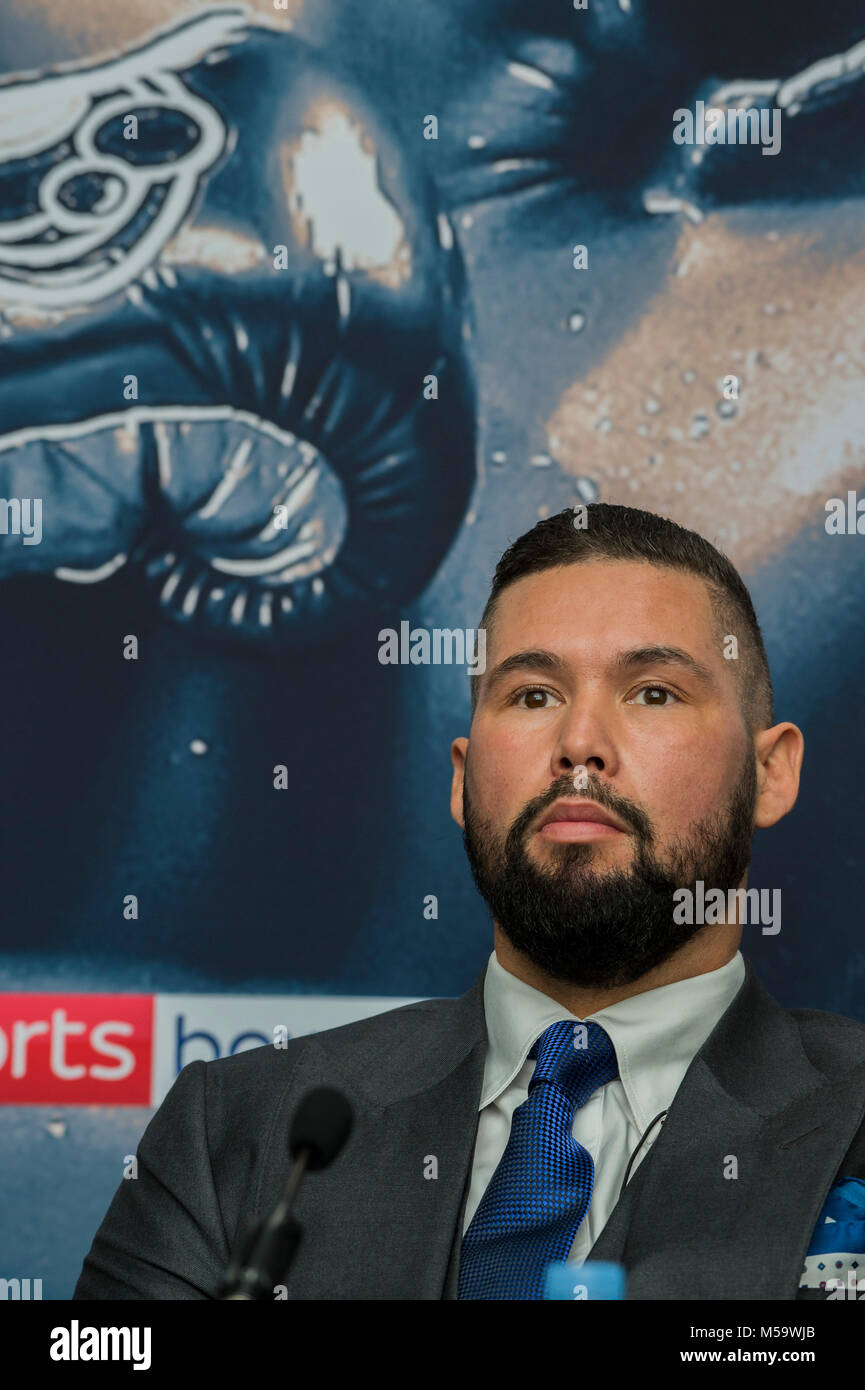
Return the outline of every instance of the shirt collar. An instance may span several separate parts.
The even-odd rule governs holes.
[[[668,1108],[693,1058],[741,988],[746,972],[742,953],[738,951],[730,961],[718,969],[640,993],[599,1010],[587,1017],[603,1025],[615,1047],[621,1082],[638,1128],[642,1131],[661,1110]],[[484,981],[484,1003],[488,1042],[480,1109],[498,1097],[522,1069],[532,1044],[550,1024],[562,1019],[578,1019],[545,994],[505,970],[493,950],[489,958]]]

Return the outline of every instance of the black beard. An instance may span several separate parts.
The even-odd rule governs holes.
[[[473,877],[494,918],[513,946],[553,979],[579,987],[603,989],[630,985],[664,962],[707,926],[701,923],[679,924],[674,921],[674,892],[685,887],[696,893],[696,882],[726,891],[738,887],[749,864],[757,789],[756,770],[750,749],[726,809],[694,826],[670,848],[664,863],[654,853],[655,835],[646,814],[593,777],[579,794],[574,790],[573,773],[558,781],[552,790],[526,807],[510,828],[503,847],[488,824],[476,818],[464,784],[464,842]],[[559,799],[583,795],[618,816],[636,840],[633,867],[600,872],[590,866],[598,848],[590,842],[560,842],[554,845],[554,862],[538,868],[526,852],[526,839],[541,813]]]

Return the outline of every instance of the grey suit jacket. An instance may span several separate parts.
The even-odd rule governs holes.
[[[280,1197],[287,1169],[289,1124],[302,1094],[319,1085],[335,1086],[349,1097],[357,1121],[345,1148],[329,1169],[307,1175],[295,1208],[305,1235],[287,1282],[288,1299],[438,1300],[456,1298],[463,1212],[470,1178],[486,1049],[482,974],[462,998],[430,1000],[289,1042],[284,1051],[269,1046],[184,1069],[140,1140],[137,1178],[122,1181],[92,1244],[76,1288],[76,1299],[213,1299],[244,1216],[265,1217]],[[748,962],[743,986],[689,1067],[656,1141],[626,1187],[588,1258],[625,1264],[629,1299],[792,1299],[823,1295],[797,1293],[804,1256],[828,1190],[840,1176],[865,1177],[865,1027],[840,1015],[784,1009],[762,988]],[[738,1178],[724,1177],[729,1155],[738,1159]]]

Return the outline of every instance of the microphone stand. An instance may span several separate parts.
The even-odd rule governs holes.
[[[241,1240],[223,1279],[219,1296],[223,1301],[271,1301],[275,1286],[284,1281],[302,1238],[302,1229],[291,1210],[311,1153],[308,1148],[301,1148],[292,1164],[281,1199],[269,1217],[253,1226]]]

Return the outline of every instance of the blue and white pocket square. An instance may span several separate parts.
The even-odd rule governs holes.
[[[857,1297],[857,1287],[865,1295],[865,1180],[846,1176],[833,1186],[822,1209],[810,1243],[803,1267],[799,1287],[827,1291],[831,1297]]]

